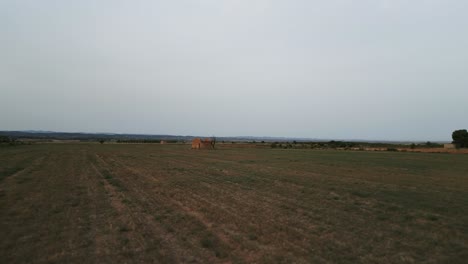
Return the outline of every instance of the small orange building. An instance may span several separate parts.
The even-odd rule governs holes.
[[[214,149],[214,141],[213,141],[210,139],[203,139],[203,140],[199,138],[196,138],[192,140],[192,149]]]

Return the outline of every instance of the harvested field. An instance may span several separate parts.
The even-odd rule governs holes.
[[[222,148],[212,151],[191,150],[189,145],[153,144],[37,144],[36,146],[0,147],[0,257],[3,263],[188,263],[431,263],[465,263],[468,256],[468,155],[458,155],[427,153],[330,151],[239,148]]]

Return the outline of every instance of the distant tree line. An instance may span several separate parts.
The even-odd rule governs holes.
[[[339,148],[357,148],[362,147],[362,144],[358,142],[353,142],[335,141],[331,140],[333,141],[325,142],[299,142],[295,141],[291,142],[275,142],[271,143],[271,148],[284,148],[282,149],[293,148],[304,149],[308,148],[317,149],[326,149],[330,148],[334,149]]]
[[[16,138],[5,136],[0,136],[0,145],[6,146],[5,145],[11,146],[20,145],[26,144],[25,142],[17,140]],[[32,144],[30,143],[29,143],[27,144]]]
[[[414,143],[410,145],[404,144],[380,143],[364,142],[358,142],[336,141],[332,140],[327,142],[295,142],[297,141],[289,142],[274,142],[270,144],[271,148],[294,149],[331,149],[362,150],[365,148],[377,148],[386,149],[390,151],[397,151],[398,148],[435,148],[442,147],[442,144],[429,142],[418,144]]]
[[[9,143],[13,140],[9,137],[5,136],[0,136],[0,143]]]
[[[162,140],[163,141],[166,143],[183,143],[183,142],[176,140],[170,140],[152,139],[126,139],[120,140],[120,139],[115,142],[120,143],[151,143],[155,144],[155,143],[159,144]]]

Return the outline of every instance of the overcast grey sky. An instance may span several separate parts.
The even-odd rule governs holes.
[[[36,1],[0,0],[0,130],[37,130],[227,136],[245,135],[351,139],[428,140],[450,140],[452,130],[468,127],[468,0],[328,0],[318,1],[270,0],[100,1],[96,0],[64,1]]]

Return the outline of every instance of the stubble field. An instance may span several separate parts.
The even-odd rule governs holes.
[[[468,257],[468,155],[413,153],[237,148],[221,147],[213,151],[190,150],[188,145],[118,144],[84,144],[43,144],[0,148],[0,261],[4,263],[284,263],[464,263]]]

